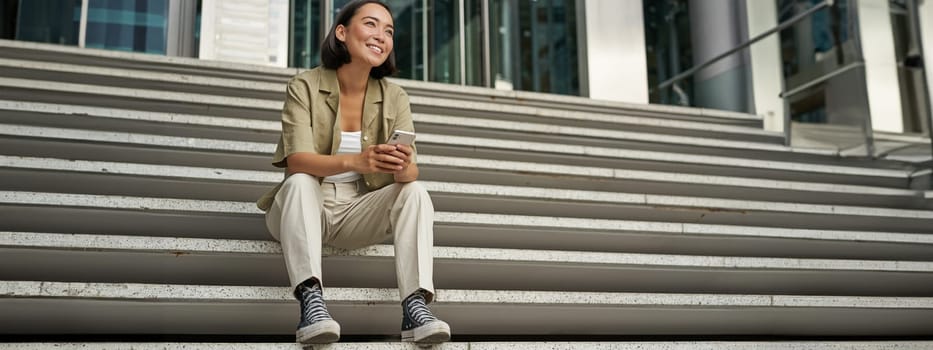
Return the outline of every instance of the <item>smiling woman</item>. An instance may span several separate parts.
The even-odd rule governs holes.
[[[374,1],[359,8],[357,15],[351,17],[347,15],[356,2],[352,2],[344,7],[335,22],[335,26],[328,34],[321,48],[321,58],[324,68],[337,69],[344,64],[350,63],[364,66],[362,70],[369,70],[372,77],[378,79],[396,73],[394,46],[394,22],[389,9],[386,5]],[[365,61],[352,62],[353,56]],[[379,52],[374,55],[369,54],[370,50]]]
[[[427,191],[416,181],[419,175],[414,144],[387,144],[388,136],[395,131],[414,132],[408,96],[400,87],[382,78],[396,73],[394,50],[394,21],[389,8],[380,1],[358,0],[344,6],[321,46],[322,66],[298,74],[288,83],[282,117],[282,132],[272,164],[286,169],[286,179],[259,200],[258,206],[266,212],[266,224],[273,237],[281,242],[291,285],[302,310],[296,336],[298,342],[306,344],[330,343],[339,340],[340,326],[329,314],[324,301],[321,262],[321,245],[326,244],[345,249],[365,247],[393,238],[396,249],[396,270],[403,313],[401,329],[402,340],[425,344],[445,342],[450,339],[450,326],[434,316],[426,305],[434,299],[433,272],[433,205]]]

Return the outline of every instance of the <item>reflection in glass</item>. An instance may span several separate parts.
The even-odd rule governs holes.
[[[291,44],[289,66],[294,67],[311,68],[320,64],[320,57],[319,52],[322,41],[325,34],[322,29],[323,25],[321,20],[322,6],[322,0],[292,0],[291,7]]]
[[[89,0],[85,47],[159,54],[166,54],[168,0]]]
[[[21,0],[19,6],[19,13],[15,37],[16,40],[67,45],[78,45],[82,1],[78,0]]]
[[[4,39],[11,40],[15,39],[19,0],[0,0],[0,39]]]
[[[806,84],[845,66],[850,63],[859,60],[854,40],[850,40],[850,9],[847,0],[836,0],[831,7],[821,9],[812,14],[808,20],[804,20],[780,32],[781,52],[787,91]],[[828,123],[831,119],[827,110],[827,97],[826,84],[821,84],[795,95],[788,97],[791,119],[795,121],[807,123]],[[786,21],[822,2],[822,0],[778,0],[779,22]],[[846,74],[835,79],[840,82],[832,86],[843,85],[839,79],[856,79]]]
[[[464,0],[465,16],[464,26],[465,30],[465,63],[466,79],[465,83],[468,85],[481,86],[484,84],[483,77],[483,59],[484,55],[483,38],[482,5],[481,0]]]
[[[452,83],[460,83],[460,50],[459,27],[459,5],[457,0],[434,0],[428,2],[428,54],[429,62],[428,67],[429,73],[428,80],[437,82]]]
[[[930,123],[927,87],[924,81],[926,75],[923,61],[918,13],[919,9],[916,1],[898,0],[890,0],[891,21],[895,47],[895,58],[898,63],[898,76],[900,85],[904,132],[930,135]]]
[[[492,61],[493,86],[497,88],[579,95],[579,71],[578,66],[576,1],[572,0],[525,0],[521,1],[494,0],[490,2],[490,34]]]
[[[518,64],[517,60],[511,60],[512,56],[512,49],[517,41],[517,28],[513,28],[513,23],[517,22],[514,15],[517,11],[517,3],[513,1],[501,0],[490,0],[490,7],[489,21],[491,60],[492,80],[491,85],[498,89],[504,89],[509,90],[514,89],[512,63]]]
[[[645,23],[645,37],[649,86],[654,87],[691,67],[694,59],[692,49],[690,31],[689,1],[685,0],[666,0],[664,1],[646,1],[643,8]],[[694,76],[692,75],[668,87],[652,90],[649,96],[650,103],[690,106],[693,99]]]
[[[423,28],[424,18],[424,0],[390,0],[386,2],[392,10],[395,20],[394,48],[396,55],[396,63],[399,70],[397,77],[418,80],[424,80],[424,60],[423,49],[424,35],[428,35]]]

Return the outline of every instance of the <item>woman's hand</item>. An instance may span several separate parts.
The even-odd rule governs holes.
[[[401,161],[400,165],[402,167],[393,173],[398,174],[405,172],[411,164],[411,156],[413,152],[412,148],[408,145],[398,144],[400,145],[388,145],[394,147],[394,150],[385,153]]]
[[[401,183],[411,182],[417,180],[419,173],[417,165],[412,162],[413,148],[408,145],[395,145],[395,150],[388,153],[393,157],[402,161],[401,168],[393,173],[395,181]]]
[[[361,152],[351,167],[354,171],[362,174],[375,173],[389,173],[394,174],[405,170],[410,163],[409,156],[411,151],[410,147],[407,154],[398,150],[398,145],[393,145],[381,144],[379,145],[373,145],[368,147]]]

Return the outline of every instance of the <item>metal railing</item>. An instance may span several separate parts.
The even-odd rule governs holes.
[[[862,49],[858,31],[860,30],[858,13],[855,9],[855,0],[849,0],[848,10],[845,14],[847,24],[846,29],[849,37],[853,38],[854,55],[850,54],[848,62],[843,61],[844,49],[840,41],[838,27],[834,27],[835,55],[838,62],[835,69],[804,81],[790,88],[783,88],[779,95],[784,102],[784,130],[785,142],[789,144],[791,139],[791,114],[790,97],[818,87],[837,77],[857,69],[864,69],[866,65],[861,55]],[[669,87],[677,94],[684,94],[678,83],[727,58],[774,34],[786,29],[806,19],[821,10],[829,8],[838,9],[839,7],[833,8],[834,0],[825,0],[812,6],[770,29],[714,57],[692,67],[667,79],[650,89],[650,93],[656,93]],[[877,156],[875,148],[870,115],[860,121],[867,156],[873,157]],[[914,180],[927,183],[919,184],[921,188],[933,189],[933,159],[916,165],[923,178]],[[929,120],[928,136],[933,142],[933,102],[924,98],[928,111],[926,116],[918,116]],[[914,26],[919,22],[916,0],[908,0],[908,14]],[[929,90],[931,82],[925,82],[925,88]],[[931,154],[933,154],[933,143],[931,142]],[[837,12],[831,14],[836,17]],[[926,69],[933,68],[927,65]],[[924,52],[921,46],[920,52]]]
[[[834,0],[826,0],[811,6],[805,10],[782,22],[773,28],[763,32],[744,42],[704,62],[682,72],[660,83],[650,91],[654,93],[668,87],[678,88],[677,83],[693,75],[714,64],[735,54],[768,37],[797,24],[821,10],[832,8]],[[829,72],[810,79],[790,89],[784,89],[778,95],[784,102],[783,129],[785,144],[790,144],[792,130],[789,97],[811,89],[833,78],[858,68],[864,67],[864,62],[859,58],[846,65]],[[865,145],[869,154],[873,154],[874,145],[870,125],[870,120],[863,120],[861,130]],[[857,16],[851,12],[846,14],[850,27],[848,33],[854,33],[857,26],[852,26],[853,23],[857,23]],[[841,65],[841,57],[842,51],[841,46],[836,50]],[[859,45],[857,38],[854,44]],[[859,36],[853,35],[854,39]]]
[[[826,0],[816,5],[771,29],[760,34],[737,46],[701,64],[697,65],[658,84],[652,91],[660,90],[674,83],[693,75],[703,69],[710,66],[715,63],[732,55],[771,35],[789,27],[799,22],[814,13],[824,8],[832,6],[834,0]]]

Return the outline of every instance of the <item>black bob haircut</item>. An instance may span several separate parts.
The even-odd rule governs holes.
[[[354,0],[344,6],[338,13],[334,24],[329,31],[321,46],[321,60],[324,67],[331,69],[336,69],[347,63],[351,63],[351,57],[345,44],[336,38],[336,29],[338,25],[348,26],[352,18],[363,5],[374,3],[383,6],[392,17],[391,9],[385,4],[377,0]],[[370,76],[376,79],[380,79],[384,77],[393,75],[397,72],[395,56],[395,52],[393,49],[384,63],[377,67],[372,68],[370,72]]]

